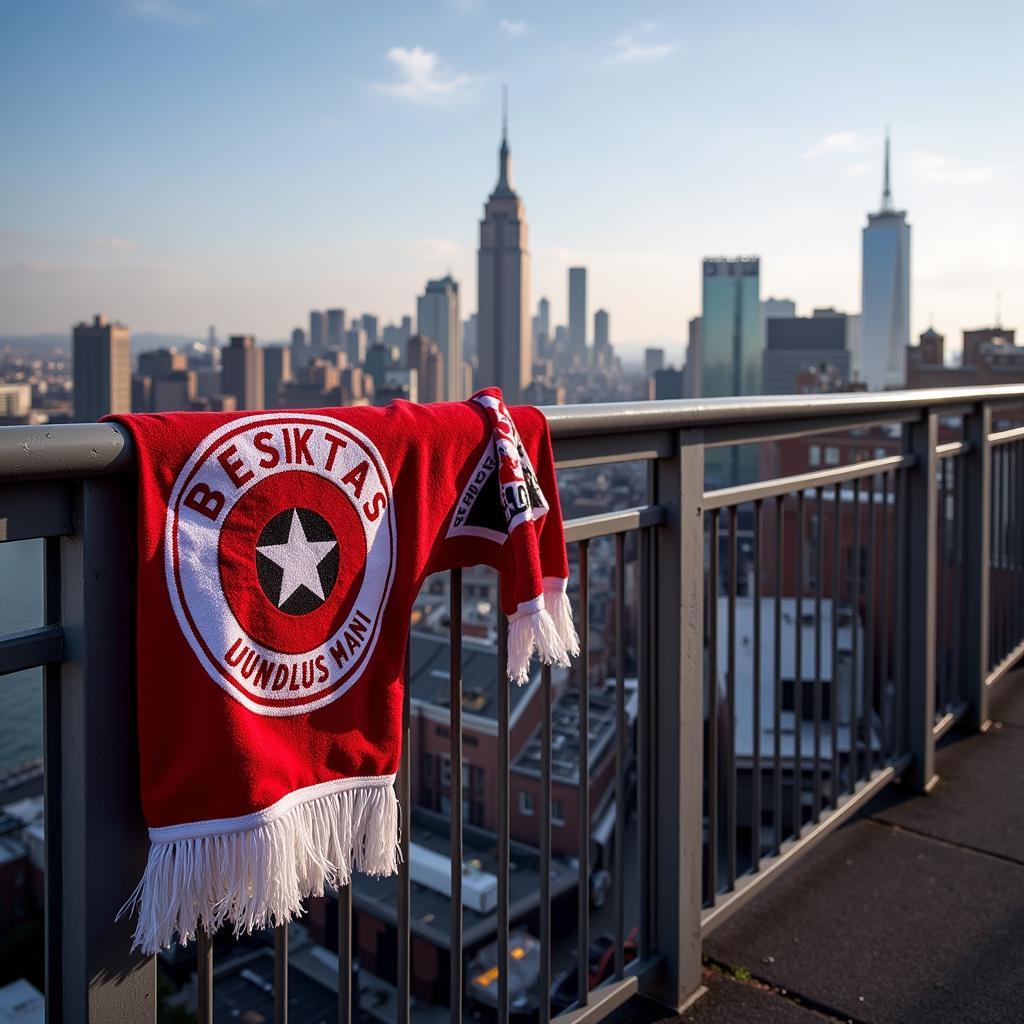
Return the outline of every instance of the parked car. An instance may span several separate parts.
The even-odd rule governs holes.
[[[588,987],[592,990],[614,973],[615,950],[615,939],[611,934],[603,933],[592,940],[588,953]],[[578,997],[578,972],[575,966],[560,972],[554,977],[550,993],[552,1013],[558,1013],[574,1005]],[[637,958],[637,931],[635,927],[625,939],[624,948],[626,965]]]
[[[509,1012],[514,1015],[536,1015],[539,1003],[540,943],[535,937],[524,931],[516,931],[509,936]],[[470,963],[467,974],[466,987],[468,999],[484,1009],[496,1011],[498,1002],[498,943],[496,941],[481,948]]]

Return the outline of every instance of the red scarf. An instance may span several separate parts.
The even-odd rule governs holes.
[[[239,932],[269,927],[301,914],[301,899],[347,883],[353,870],[384,876],[397,870],[398,810],[393,784],[400,754],[404,659],[413,601],[428,573],[483,563],[500,571],[502,608],[509,617],[508,676],[523,683],[534,651],[547,663],[566,665],[579,648],[565,591],[568,571],[547,420],[533,407],[506,408],[493,387],[462,403],[230,414],[180,413],[115,417],[132,433],[138,452],[139,495],[137,667],[142,800],[152,846],[143,878],[127,908],[140,910],[134,943],[146,953],[193,936],[200,922],[211,932],[227,920]]]

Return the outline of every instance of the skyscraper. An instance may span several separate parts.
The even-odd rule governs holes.
[[[700,397],[700,391],[702,384],[702,352],[701,317],[692,317],[688,322],[688,338],[685,361],[684,390],[684,397],[689,398]]]
[[[546,297],[542,297],[538,302],[537,313],[534,319],[535,328],[534,337],[534,358],[547,358],[549,354],[550,330],[550,303]]]
[[[346,314],[343,308],[327,309],[327,347],[336,349],[344,347],[346,324]]]
[[[610,320],[608,312],[602,308],[594,313],[594,363],[600,366],[607,367],[611,360],[610,327]]]
[[[763,324],[759,290],[759,257],[740,257],[736,258],[705,258],[703,263],[702,313],[701,322],[702,374],[701,397],[751,395],[759,393],[761,385],[761,365],[763,342]]]
[[[308,360],[309,356],[306,333],[302,328],[295,328],[291,334],[291,362],[292,366],[296,371],[302,368]]]
[[[235,397],[237,410],[255,410],[264,408],[265,399],[263,350],[257,347],[254,337],[250,335],[238,335],[230,337],[229,345],[222,352],[222,394]]]
[[[437,346],[444,366],[444,381],[442,398],[446,400],[461,400],[466,397],[462,392],[462,354],[458,283],[449,275],[443,278],[427,282],[425,293],[417,299],[417,333],[430,338]]]
[[[263,407],[267,409],[275,409],[280,407],[280,394],[282,386],[292,380],[292,372],[291,349],[283,345],[266,346],[262,351],[264,367],[264,400]]]
[[[855,353],[855,371],[871,390],[903,386],[905,382],[905,351],[910,339],[910,250],[911,234],[905,211],[895,210],[892,199],[890,172],[890,143],[886,135],[882,201],[880,211],[868,215],[868,223],[862,234],[862,303],[859,352]]]
[[[586,267],[572,267],[568,272],[569,308],[569,340],[571,356],[578,357],[580,364],[586,364],[587,348],[587,300]]]
[[[700,333],[701,363],[700,397],[747,395],[759,394],[762,383],[762,356],[764,327],[759,290],[759,258],[754,257],[704,259],[702,276],[702,309]],[[715,486],[731,486],[756,479],[758,469],[756,446],[747,446],[709,449],[705,462],[705,477]]]
[[[379,340],[378,333],[378,317],[370,314],[363,314],[361,318],[362,326],[366,334],[367,344],[371,345],[377,344]]]
[[[325,345],[325,317],[321,311],[311,311],[309,315],[309,358],[315,358],[323,353]]]
[[[73,328],[73,380],[75,420],[91,423],[108,413],[132,412],[131,395],[130,335],[127,326],[109,322],[105,316],[97,314],[91,324],[81,323]]]
[[[846,316],[833,310],[820,309],[811,317],[787,317],[769,318],[766,322],[766,344],[763,357],[763,381],[762,390],[764,394],[792,394],[798,391],[797,381],[800,375],[813,368],[829,367],[843,384],[848,383],[850,378],[850,357],[846,347],[847,335]]]
[[[432,339],[421,334],[411,336],[407,344],[407,369],[416,372],[419,392],[418,397],[422,403],[441,401],[444,384],[444,362],[438,346]]]
[[[478,386],[498,385],[508,403],[518,402],[531,375],[532,347],[530,334],[528,233],[522,201],[513,189],[507,133],[507,117],[505,115],[499,157],[499,181],[484,207],[484,219],[480,222],[480,244],[478,254]]]

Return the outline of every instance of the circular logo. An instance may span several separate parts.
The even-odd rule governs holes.
[[[171,602],[184,635],[211,679],[251,710],[264,715],[291,715],[307,712],[337,699],[363,675],[379,636],[382,616],[395,574],[396,533],[390,476],[376,447],[363,433],[334,419],[316,414],[265,412],[233,421],[206,436],[177,476],[169,499],[165,533],[165,568]]]

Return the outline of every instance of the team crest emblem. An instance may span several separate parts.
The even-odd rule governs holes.
[[[390,477],[378,450],[364,434],[335,419],[315,414],[267,412],[232,421],[205,437],[176,478],[169,501],[165,532],[165,570],[171,602],[184,636],[212,679],[247,708],[262,715],[280,716],[304,713],[336,700],[362,677],[377,642],[396,567],[396,530]]]
[[[489,394],[475,395],[473,400],[487,409],[493,426],[494,443],[486,445],[483,453],[461,494],[452,518],[446,537],[467,536],[481,537],[502,544],[507,540],[510,532],[523,521],[538,519],[548,511],[548,504],[541,489],[533,466],[508,411],[501,401]]]

